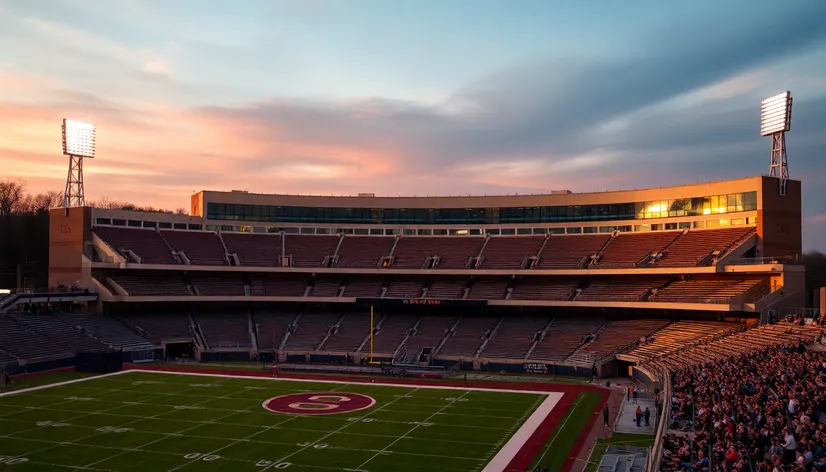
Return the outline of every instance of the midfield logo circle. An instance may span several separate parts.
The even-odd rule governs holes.
[[[363,410],[372,407],[377,401],[366,395],[351,393],[299,393],[270,398],[262,403],[263,408],[272,412],[293,415],[325,415],[346,413]]]

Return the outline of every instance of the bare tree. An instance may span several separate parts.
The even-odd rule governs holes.
[[[21,199],[13,210],[14,213],[29,213],[33,214],[47,212],[51,209],[59,207],[63,205],[64,195],[58,191],[49,191],[35,195],[27,194]]]
[[[189,211],[186,209],[182,207],[181,208],[177,208],[174,213],[177,215],[189,215]]]
[[[0,180],[0,216],[10,216],[14,211],[24,197],[25,191],[25,183],[18,180]]]

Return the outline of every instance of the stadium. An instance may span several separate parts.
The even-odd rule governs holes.
[[[692,431],[697,442],[686,441],[685,429],[702,425],[684,405],[709,401],[686,392],[684,369],[818,340],[822,332],[805,305],[800,181],[760,176],[720,182],[617,192],[455,197],[306,196],[204,191],[192,195],[190,215],[78,207],[52,209],[50,216],[49,285],[56,290],[10,292],[1,300],[0,363],[21,382],[46,380],[47,386],[11,390],[0,395],[0,422],[4,429],[0,462],[19,470],[358,470],[517,471],[549,466],[550,470],[666,470],[703,457],[725,461],[725,453],[698,439],[715,432]],[[653,412],[643,427],[637,405]],[[625,438],[605,442],[602,431]]]

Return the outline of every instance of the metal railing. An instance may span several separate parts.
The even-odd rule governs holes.
[[[670,374],[666,369],[662,373],[662,407],[659,411],[659,417],[657,427],[655,433],[655,441],[651,451],[646,469],[647,472],[658,472],[663,450],[663,440],[668,430],[671,408],[671,381]]]
[[[776,264],[793,264],[791,255],[779,258],[775,257],[761,257],[739,258],[732,260],[728,265],[753,265]]]

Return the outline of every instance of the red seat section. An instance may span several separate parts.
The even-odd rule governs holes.
[[[156,230],[115,227],[102,226],[94,228],[94,233],[113,248],[126,257],[125,250],[130,250],[140,258],[142,264],[160,264],[175,265],[179,264],[178,260],[173,256],[172,251],[167,243]]]
[[[733,228],[706,230],[692,230],[676,239],[664,252],[663,257],[655,263],[653,267],[693,267],[710,263],[710,255],[715,251],[724,252],[756,231],[755,227],[734,227]]]
[[[630,233],[621,233],[612,239],[603,252],[598,267],[606,269],[615,268],[634,268],[648,256],[655,252],[659,252],[681,234],[680,232],[670,232]]]
[[[652,289],[663,285],[667,279],[633,279],[611,278],[609,279],[598,279],[593,281],[576,297],[575,301],[624,301],[629,302],[640,301],[644,295]]]
[[[465,316],[457,326],[451,337],[449,337],[439,352],[440,355],[455,356],[470,358],[474,356],[481,346],[487,336],[489,336],[498,321],[498,317],[484,316]]]
[[[600,234],[596,235],[578,235],[550,236],[542,251],[539,263],[536,268],[548,270],[559,269],[577,269],[586,257],[596,254],[605,244],[610,238],[610,234]]]
[[[425,263],[427,258],[433,256],[439,256],[440,260],[435,269],[461,269],[468,268],[470,259],[478,255],[485,241],[483,237],[466,237],[462,236],[442,237],[401,237],[396,246],[392,268],[421,269]]]
[[[289,274],[256,274],[250,276],[251,288],[251,295],[256,296],[272,296],[295,297],[303,297],[306,287],[309,282],[307,278],[300,275],[296,276]]]
[[[289,337],[285,346],[285,350],[299,350],[303,351],[316,349],[328,334],[330,327],[334,325],[341,317],[341,313],[329,312],[306,312],[301,314],[299,320],[295,329]]]
[[[531,354],[530,359],[540,360],[561,361],[569,356],[581,346],[586,336],[596,332],[606,322],[599,318],[588,318],[580,319],[556,318],[547,330],[545,338],[538,343]]]
[[[285,250],[287,255],[293,255],[293,267],[322,267],[322,264],[327,256],[333,256],[340,240],[338,236],[324,235],[301,235],[287,234],[285,237]]]
[[[379,297],[383,282],[381,279],[373,278],[351,277],[345,288],[343,296],[346,297],[359,297],[370,298]]]
[[[340,247],[336,267],[347,268],[359,268],[372,269],[379,268],[383,258],[390,255],[395,241],[395,237],[387,236],[345,236]]]
[[[725,278],[694,278],[682,281],[673,282],[649,298],[649,301],[658,302],[691,303],[729,303],[732,299],[741,295],[765,279],[758,277],[727,277]]]
[[[314,297],[338,297],[342,284],[340,277],[330,277],[328,278],[320,277],[315,279],[309,296]]]
[[[533,343],[535,334],[543,329],[548,324],[549,318],[545,316],[506,316],[495,335],[487,344],[480,357],[499,358],[524,358],[528,350]]]
[[[261,310],[263,311],[254,313],[253,317],[258,335],[258,339],[259,349],[266,350],[277,349],[279,344],[290,327],[297,317],[296,313],[291,311],[279,311]]]
[[[197,290],[199,295],[206,296],[246,296],[245,286],[244,288],[243,278],[236,274],[231,273],[227,274],[203,274],[195,272],[190,272],[190,280]]]
[[[222,237],[229,253],[233,253],[237,255],[241,266],[254,267],[278,267],[282,265],[281,261],[282,241],[281,235],[277,233],[269,234],[241,233],[222,233]]]
[[[490,278],[486,277],[484,278],[477,278],[473,283],[467,297],[468,299],[483,300],[496,300],[503,299],[511,279],[503,277],[501,278],[492,277]]]
[[[560,301],[569,300],[573,291],[577,284],[575,280],[567,280],[553,279],[541,277],[524,277],[513,284],[513,290],[509,299],[514,300],[553,300]]]
[[[546,237],[542,236],[509,237],[505,236],[491,236],[484,249],[483,256],[482,269],[500,269],[505,270],[510,269],[517,270],[525,268],[526,258],[537,255]]]
[[[419,317],[418,315],[390,313],[380,322],[378,331],[374,338],[373,353],[392,354],[404,338],[409,330],[415,325]],[[369,353],[369,345],[365,350]]]
[[[228,265],[225,258],[225,251],[222,242],[216,233],[211,232],[189,231],[163,230],[160,233],[173,249],[183,252],[193,265]]]
[[[327,341],[322,347],[322,351],[351,352],[357,352],[359,348],[369,334],[370,330],[370,319],[369,314],[361,313],[347,313],[339,325],[337,331],[329,337]]]
[[[663,328],[668,325],[669,321],[658,319],[638,319],[632,320],[616,321],[609,323],[593,342],[583,347],[571,360],[582,362],[593,362],[616,352],[620,349]]]
[[[390,298],[420,298],[424,284],[423,280],[401,280],[395,281],[394,279],[388,286],[385,297]]]
[[[112,280],[125,290],[129,295],[136,296],[190,296],[191,294],[180,273],[168,273],[160,272],[149,275],[123,274],[117,274],[112,276]]]
[[[438,299],[454,299],[461,298],[465,287],[467,285],[468,279],[464,278],[450,278],[446,279],[439,279],[432,282],[427,291],[425,298]]]

